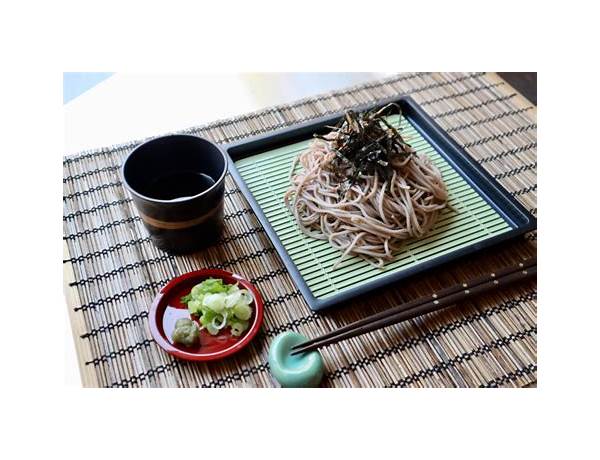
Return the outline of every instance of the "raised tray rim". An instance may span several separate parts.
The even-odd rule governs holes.
[[[456,170],[511,226],[511,230],[479,242],[418,264],[399,272],[394,272],[320,300],[315,297],[281,242],[272,226],[235,166],[237,160],[288,144],[304,140],[327,125],[335,124],[346,111],[340,111],[304,122],[293,124],[287,127],[222,145],[223,149],[229,157],[229,172],[245,197],[274,246],[298,288],[313,311],[324,310],[371,291],[391,284],[517,237],[536,229],[537,222],[534,216],[504,188],[455,141],[409,96],[396,96],[353,107],[357,111],[369,110],[393,102],[397,103],[402,107],[403,115],[410,119],[413,125]]]

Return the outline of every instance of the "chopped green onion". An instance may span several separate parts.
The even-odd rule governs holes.
[[[237,303],[239,304],[236,304],[233,310],[234,315],[238,318],[242,320],[247,320],[251,317],[252,313],[252,310],[250,306],[246,304],[241,303]]]
[[[194,286],[189,294],[181,298],[181,303],[186,303],[191,314],[198,316],[202,329],[206,329],[211,335],[215,335],[225,328],[230,327],[232,336],[239,336],[248,329],[251,316],[253,311],[251,305],[254,299],[248,290],[242,289],[236,284],[232,285],[224,284],[222,279],[209,278]]]
[[[248,327],[248,322],[244,321],[236,321],[238,322],[234,322],[230,325],[231,327],[231,334],[235,336],[240,336]]]

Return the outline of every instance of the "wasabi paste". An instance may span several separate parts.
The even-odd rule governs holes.
[[[173,342],[189,347],[196,345],[198,343],[200,330],[197,324],[193,320],[185,318],[182,318],[177,320],[172,336]]]

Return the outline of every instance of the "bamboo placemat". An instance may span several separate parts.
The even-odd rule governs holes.
[[[293,329],[311,338],[404,301],[535,254],[537,233],[432,271],[374,294],[368,303],[350,302],[341,308],[318,315],[310,311],[240,191],[228,176],[225,206],[226,230],[218,245],[190,256],[171,256],[154,248],[120,181],[118,168],[124,158],[141,140],[86,152],[63,159],[63,216],[65,256],[64,269],[67,301],[84,386],[121,387],[186,387],[275,386],[266,361],[269,342],[280,332]],[[471,387],[526,386],[536,382],[537,368],[536,282],[528,282],[470,301],[448,311],[439,312],[329,347],[322,351],[327,370],[323,387]],[[536,198],[536,109],[494,73],[443,74],[410,73],[375,82],[183,131],[225,143],[393,95],[410,94],[436,121],[532,213],[537,215]],[[151,339],[147,324],[148,307],[159,288],[173,276],[203,267],[219,267],[242,274],[258,285],[266,301],[265,321],[261,332],[246,350],[220,363],[187,363],[168,356]]]

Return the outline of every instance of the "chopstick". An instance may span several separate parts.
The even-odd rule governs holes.
[[[360,320],[321,336],[307,341],[297,345],[296,348],[301,347],[305,347],[313,343],[327,339],[353,329],[359,326],[369,324],[376,320],[392,316],[404,311],[409,310],[425,303],[431,302],[456,293],[488,281],[502,277],[513,272],[518,269],[526,269],[536,264],[536,258],[525,259],[523,262],[471,280],[465,283],[460,283],[436,292],[430,296],[422,297],[370,316],[370,317]]]
[[[355,322],[336,330],[292,347],[292,355],[298,354],[315,350],[334,343],[401,322],[432,312],[446,308],[461,300],[486,292],[507,284],[535,276],[537,272],[537,261],[535,257],[503,269],[439,291],[435,293],[395,307]]]

